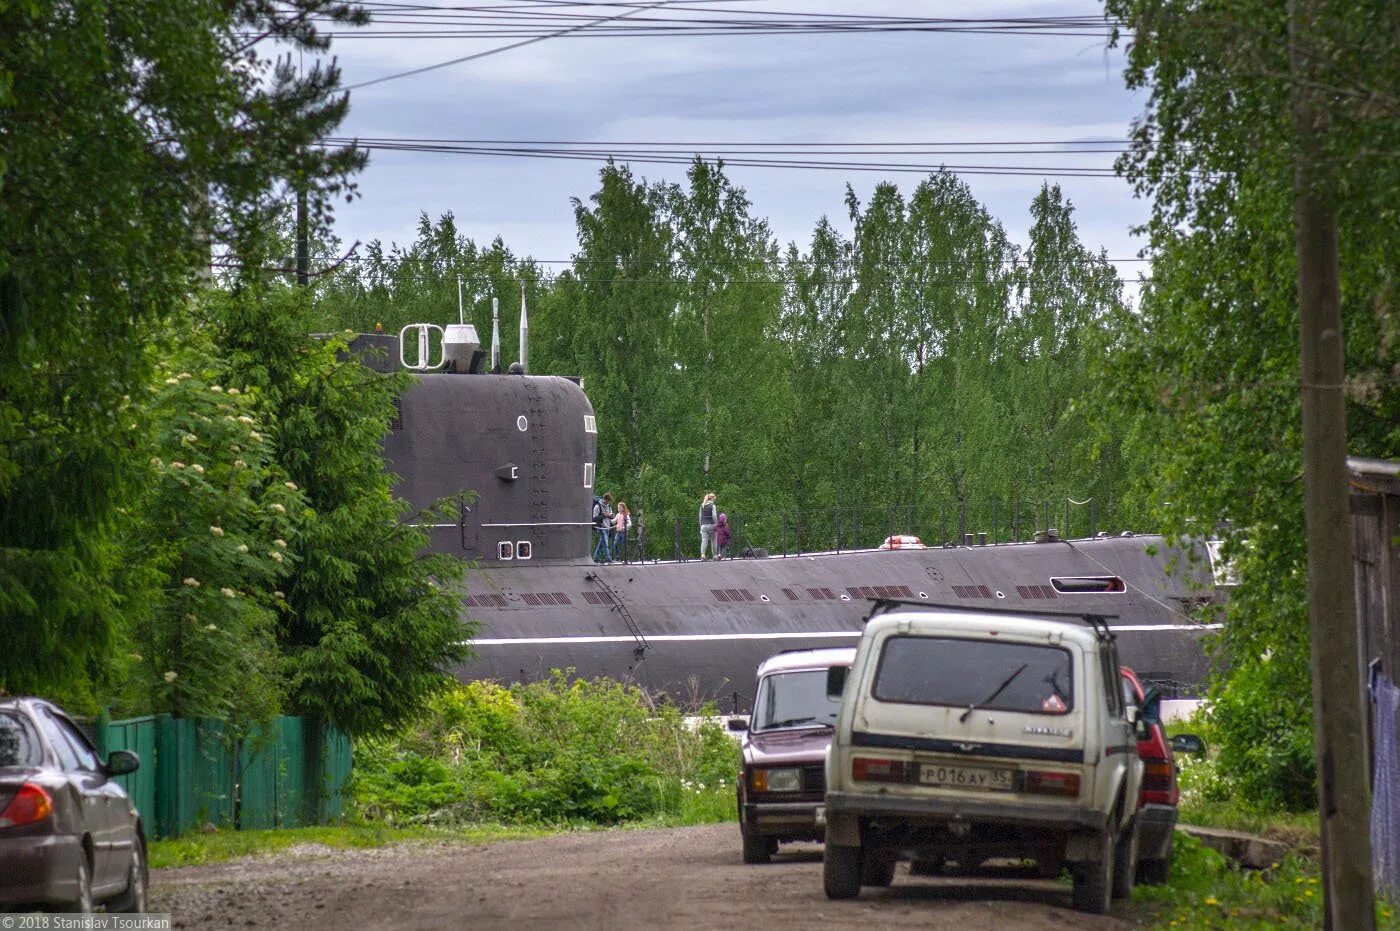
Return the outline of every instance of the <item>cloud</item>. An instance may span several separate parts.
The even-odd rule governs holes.
[[[559,39],[355,92],[343,135],[451,138],[722,142],[1016,141],[1124,138],[1143,101],[1121,84],[1122,54],[1084,37],[1016,37],[955,34],[885,34],[798,37]],[[517,254],[566,259],[576,247],[571,196],[585,200],[596,188],[599,163],[376,152],[360,181],[361,199],[338,210],[338,234],[344,239],[411,240],[419,213],[454,213],[463,232],[484,243],[500,234]],[[866,198],[882,174],[730,167],[729,176],[747,189],[756,215],[768,218],[779,241],[805,244],[822,214],[845,219],[842,193],[848,180]],[[1081,235],[1090,247],[1129,257],[1139,247],[1127,230],[1148,216],[1122,180],[1054,177],[1076,204]],[[350,40],[335,48],[348,84],[491,47],[493,42]],[[1025,242],[1029,204],[1044,178],[968,176],[970,187],[1017,241]],[[908,3],[794,0],[762,5],[769,15],[785,10],[908,14]],[[1097,8],[1031,1],[979,5],[979,16],[1094,14]],[[1112,156],[985,156],[983,163],[1106,166]],[[685,165],[634,165],[648,179],[684,180]],[[968,16],[965,9],[939,4],[925,15]],[[891,173],[889,178],[910,191],[920,176]],[[948,163],[971,164],[975,157],[948,155]]]

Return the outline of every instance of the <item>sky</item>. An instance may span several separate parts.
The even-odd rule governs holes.
[[[820,35],[583,37],[583,32],[352,91],[350,113],[337,135],[361,137],[621,142],[763,143],[979,143],[1125,139],[1146,98],[1124,86],[1122,49],[1108,49],[1104,37],[910,32]],[[460,232],[484,244],[500,236],[516,254],[547,262],[567,261],[577,249],[571,197],[586,200],[596,189],[600,161],[571,161],[377,150],[358,180],[360,198],[336,208],[335,234],[344,242],[412,242],[420,214],[454,214]],[[1025,244],[1031,200],[1045,179],[1058,182],[1075,207],[1081,240],[1113,258],[1133,258],[1144,245],[1130,230],[1147,219],[1148,208],[1121,178],[964,175],[972,190],[1017,242]],[[826,214],[847,230],[844,188],[849,182],[863,202],[883,179],[911,192],[921,175],[875,171],[785,169],[729,165],[726,174],[749,195],[753,213],[768,220],[779,243],[805,246],[818,219]],[[947,17],[1102,16],[1094,3],[1024,2],[958,3],[933,0],[679,0],[680,7],[780,15],[787,12]],[[332,47],[346,87],[520,41],[512,38],[351,38],[338,33]],[[1113,155],[1018,154],[911,156],[915,163],[1111,167]],[[652,180],[684,181],[685,165],[633,164],[634,174]],[[584,18],[615,16],[626,6],[567,7]],[[385,6],[372,32],[449,28],[396,26],[383,21],[398,12]],[[1148,267],[1141,262],[1118,264],[1121,277],[1134,279]],[[499,6],[548,5],[552,0],[494,0]],[[647,8],[628,17],[663,11],[644,0],[624,0]],[[416,0],[443,9],[467,0]]]

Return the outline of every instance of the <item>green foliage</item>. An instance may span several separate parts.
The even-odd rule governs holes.
[[[1400,452],[1393,414],[1400,402],[1393,375],[1399,360],[1394,332],[1395,263],[1377,260],[1400,249],[1394,193],[1400,182],[1394,161],[1377,157],[1400,140],[1399,81],[1388,55],[1400,28],[1389,2],[1323,3],[1317,27],[1289,38],[1286,5],[1249,0],[1187,8],[1151,0],[1109,0],[1106,11],[1134,35],[1128,49],[1127,83],[1149,91],[1148,111],[1135,128],[1133,150],[1119,165],[1142,196],[1152,197],[1152,277],[1139,314],[1119,314],[1113,322],[1100,385],[1111,416],[1132,424],[1127,454],[1142,499],[1163,529],[1186,537],[1219,532],[1242,580],[1232,595],[1218,647],[1222,673],[1211,694],[1221,738],[1220,768],[1255,805],[1311,806],[1313,792],[1306,541],[1302,504],[1298,342],[1289,66],[1289,42],[1299,47],[1330,96],[1325,163],[1308,182],[1325,184],[1338,224],[1346,357],[1349,454],[1392,458]]]
[[[146,457],[130,429],[132,404],[140,408],[153,364],[148,348],[164,322],[182,311],[194,272],[208,261],[210,239],[239,253],[261,234],[262,202],[284,184],[296,166],[324,220],[326,202],[363,159],[358,152],[334,153],[305,145],[333,128],[346,112],[335,69],[314,68],[299,77],[287,56],[278,67],[249,36],[268,34],[314,54],[324,45],[313,22],[363,21],[360,11],[328,0],[218,4],[137,0],[118,4],[42,1],[0,4],[0,227],[0,616],[6,620],[7,648],[0,656],[0,688],[44,692],[90,708],[115,677],[109,660],[121,638],[128,608],[120,525],[136,517],[119,510],[143,494]]]
[[[213,307],[220,342],[230,356],[230,382],[258,398],[261,411],[276,425],[275,458],[304,503],[294,514],[297,560],[289,569],[277,641],[283,654],[290,712],[320,718],[352,735],[388,728],[418,711],[425,699],[446,684],[445,666],[466,656],[463,641],[472,631],[458,619],[461,563],[448,555],[425,553],[428,533],[416,522],[436,519],[432,510],[408,522],[407,504],[393,496],[379,446],[389,429],[394,397],[406,385],[406,376],[384,377],[346,356],[344,340],[309,336],[309,304],[300,292],[279,288],[247,289],[230,294]]]
[[[1308,858],[1289,854],[1279,866],[1263,871],[1243,870],[1190,835],[1178,831],[1174,843],[1174,856],[1167,885],[1135,887],[1134,901],[1158,903],[1163,907],[1152,927],[1159,929],[1300,929],[1312,929],[1322,926],[1322,893],[1317,864]],[[1390,931],[1400,926],[1400,921],[1389,904],[1377,904],[1377,927]]]
[[[1079,242],[1069,201],[1049,186],[1030,205],[1034,223],[1028,248],[1018,248],[962,181],[949,174],[932,174],[906,196],[893,184],[880,184],[864,205],[848,190],[845,206],[853,237],[821,219],[808,248],[780,251],[769,228],[719,165],[696,161],[682,184],[648,181],[617,164],[604,167],[593,195],[573,201],[579,248],[572,267],[549,279],[496,241],[487,249],[461,237],[450,214],[433,223],[422,217],[416,242],[404,248],[372,244],[366,261],[334,275],[318,302],[329,328],[452,319],[461,274],[467,318],[488,335],[491,293],[502,297],[503,365],[512,361],[520,276],[531,301],[532,371],[583,375],[600,427],[597,485],[628,501],[655,549],[670,544],[671,517],[679,514],[688,529],[703,492],[717,491],[722,508],[744,514],[744,541],[772,547],[793,543],[793,514],[837,507],[871,509],[841,516],[846,545],[874,545],[897,523],[935,527],[952,508],[951,535],[961,521],[1007,538],[1014,520],[1024,532],[1046,518],[1032,514],[1029,501],[1093,497],[1100,526],[1114,526],[1127,489],[1119,428],[1077,401],[1105,318],[1122,311],[1116,272]],[[835,528],[829,513],[805,527],[802,546],[831,546]],[[1073,530],[1088,532],[1088,514],[1077,511]]]
[[[655,705],[642,690],[609,680],[572,681],[557,670],[549,679],[508,689],[485,682],[471,682],[435,697],[424,714],[391,738],[362,739],[356,744],[355,796],[365,814],[395,823],[435,823],[490,819],[522,823],[612,823],[660,819],[675,823],[697,823],[734,817],[734,779],[739,767],[736,743],[712,721],[691,727],[673,705]]]
[[[133,664],[125,680],[125,704],[136,710],[222,718],[244,723],[272,718],[281,707],[280,666],[276,645],[277,585],[297,561],[287,538],[295,539],[294,515],[303,509],[301,492],[276,465],[268,426],[260,416],[256,397],[227,384],[229,369],[217,354],[206,331],[181,332],[146,411],[150,457],[146,496],[132,508],[144,518],[129,528],[125,548],[151,584],[148,601],[132,625]]]

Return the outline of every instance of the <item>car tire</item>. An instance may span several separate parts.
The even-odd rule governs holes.
[[[1105,832],[1100,839],[1099,858],[1094,861],[1080,861],[1073,866],[1073,880],[1072,903],[1076,910],[1092,914],[1104,914],[1109,910],[1114,856],[1114,839],[1111,833]]]
[[[743,852],[743,863],[751,865],[769,864],[772,851],[772,846],[768,837],[760,835],[755,835],[748,832],[742,832]]]
[[[1114,848],[1112,887],[1112,899],[1127,899],[1131,897],[1134,884],[1138,849],[1138,832],[1135,818],[1119,836]]]
[[[86,850],[80,855],[76,879],[77,883],[76,898],[65,905],[65,909],[73,913],[82,914],[91,914],[94,910],[91,886],[91,873],[87,858]]]
[[[886,887],[891,886],[894,877],[898,858],[892,853],[879,854],[867,850],[861,866],[861,886]]]
[[[837,845],[828,841],[825,846],[823,858],[823,885],[826,896],[830,899],[848,899],[858,897],[861,886],[861,871],[862,848]]]
[[[133,854],[128,871],[128,884],[126,890],[110,901],[107,906],[108,912],[127,913],[145,913],[147,908],[148,872],[144,844],[138,840],[133,849]]]

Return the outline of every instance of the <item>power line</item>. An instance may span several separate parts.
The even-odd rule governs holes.
[[[329,32],[325,34],[341,38],[432,39],[459,38],[546,38],[560,36],[587,38],[675,35],[703,36],[804,34],[808,35],[894,32],[1072,36],[1104,38],[1124,33],[1125,24],[1099,14],[986,18],[906,16],[739,9],[673,0],[664,11],[652,12],[653,6],[634,3],[546,3],[461,7],[382,3],[361,4],[377,23],[405,28]],[[624,12],[601,18],[595,14],[599,8],[622,8]]]
[[[1022,257],[995,262],[955,261],[951,260],[933,260],[926,264],[941,266],[1003,268],[1009,266],[1014,268],[1027,267],[1027,260]],[[538,259],[531,257],[518,257],[511,260],[520,265],[572,265],[578,262],[578,258],[564,259]],[[780,255],[775,264],[794,266],[809,266],[817,264],[816,260],[803,258],[795,259]],[[1152,262],[1152,258],[1138,257],[1108,258],[1101,260],[1110,264]],[[912,267],[913,263],[881,261],[882,267],[903,268]],[[345,262],[361,263],[373,261],[369,256],[352,256],[345,257]],[[425,261],[410,258],[398,258],[398,262],[410,262]],[[1100,261],[1097,256],[1090,255],[1094,262]],[[479,253],[480,257],[491,253]]]
[[[749,155],[740,150],[689,153],[653,149],[630,151],[621,149],[530,146],[496,146],[400,139],[379,139],[328,137],[318,144],[327,147],[356,147],[362,150],[485,157],[596,161],[612,160],[627,163],[688,165],[699,159],[706,161],[719,160],[732,167],[780,168],[813,170],[927,174],[946,171],[957,175],[1042,177],[1119,178],[1117,171],[1111,167],[1095,166],[917,163],[895,161],[876,161],[812,157],[822,152],[796,153],[782,157]],[[955,153],[931,151],[923,154],[936,156]],[[1027,154],[1077,154],[1073,153],[1032,153]]]
[[[562,37],[599,24],[633,15],[647,9],[663,6],[675,0],[658,0],[645,6],[631,8],[624,12],[601,18],[510,44],[493,48],[430,65],[381,77],[342,88],[346,92],[371,86],[406,77],[417,75],[520,48],[548,39]]]

